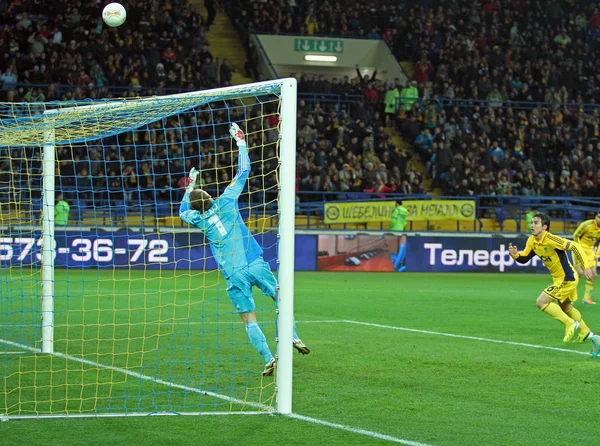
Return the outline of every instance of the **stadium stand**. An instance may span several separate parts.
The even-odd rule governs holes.
[[[600,12],[592,2],[568,3],[552,0],[543,4],[519,0],[507,2],[458,0],[447,2],[423,1],[415,8],[393,2],[241,2],[236,0],[223,3],[247,50],[245,73],[258,78],[248,37],[251,32],[326,34],[385,39],[399,60],[413,61],[414,81],[404,86],[363,78],[328,79],[310,75],[299,75],[298,148],[298,189],[302,202],[321,201],[324,193],[335,192],[338,199],[365,192],[376,197],[391,193],[407,195],[427,192],[458,196],[487,196],[490,210],[502,206],[495,197],[515,195],[523,196],[596,197],[598,190],[598,166],[600,162],[600,116],[595,105],[600,94],[599,60],[594,57],[600,39]],[[186,1],[135,1],[128,9],[128,26],[117,29],[104,28],[93,4],[71,0],[45,6],[41,15],[37,3],[10,2],[3,11],[0,43],[5,55],[0,61],[3,100],[28,102],[162,94],[229,84],[233,70],[211,53],[207,32],[224,23],[215,10],[207,20]],[[131,159],[121,160],[116,151],[100,152],[78,153],[75,162],[62,159],[61,172],[68,197],[69,178],[84,178],[91,172],[93,186],[111,189],[110,178],[125,174],[130,180],[156,189],[152,196],[163,203],[176,197],[187,166],[165,155],[165,165],[157,168],[143,163],[143,153],[132,152]],[[106,177],[97,174],[101,156],[113,167]],[[391,135],[397,130],[412,148]],[[129,194],[110,199],[127,202]]]

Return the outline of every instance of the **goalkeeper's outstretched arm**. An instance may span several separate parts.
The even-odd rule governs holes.
[[[199,217],[200,213],[191,209],[190,199],[190,195],[194,188],[199,171],[194,168],[192,168],[189,175],[189,183],[187,187],[186,186],[186,191],[180,205],[179,214],[181,219],[185,222],[189,224],[195,224],[193,217]]]
[[[238,198],[245,186],[245,184],[250,172],[250,161],[243,131],[239,127],[236,123],[233,123],[230,128],[230,134],[235,140],[239,151],[238,158],[238,170],[233,180],[223,193],[222,197],[227,198]]]

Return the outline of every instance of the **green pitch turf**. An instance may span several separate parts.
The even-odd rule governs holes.
[[[392,442],[419,445],[537,445],[596,444],[598,436],[594,424],[600,389],[599,360],[589,359],[590,345],[563,344],[563,326],[538,310],[534,300],[548,283],[549,275],[460,274],[326,273],[296,273],[296,316],[299,334],[313,352],[308,356],[295,355],[293,417],[263,415],[251,416],[161,417],[8,421],[0,424],[1,444],[142,444],[146,445],[187,444],[217,445],[231,443],[254,444],[383,444]],[[245,331],[230,310],[223,281],[215,274],[176,277],[168,272],[86,271],[84,284],[76,273],[57,272],[57,351],[68,354],[50,359],[30,354],[20,366],[23,372],[32,360],[51,371],[44,378],[57,390],[54,409],[91,411],[112,404],[111,410],[148,410],[155,405],[165,409],[170,405],[198,410],[228,411],[231,404],[207,395],[186,395],[169,386],[169,379],[194,389],[200,388],[237,398],[250,387],[247,400],[267,400],[271,387],[260,387],[260,358],[244,341]],[[33,325],[38,314],[16,308],[34,308],[36,285],[24,281],[18,303],[0,299],[1,324]],[[588,324],[600,332],[600,306],[577,305]],[[208,376],[191,376],[185,367],[200,368],[202,361],[221,371],[225,381]],[[270,302],[260,302],[266,309],[259,315],[270,338],[274,331]],[[111,366],[103,370],[70,360],[98,350],[94,363]],[[119,371],[127,369],[144,376],[158,370],[160,382],[140,381]],[[17,270],[0,272],[1,288],[16,278]],[[35,329],[23,333],[23,344],[38,346]],[[50,409],[48,390],[37,395],[39,409]],[[199,358],[189,354],[203,341],[212,346]],[[23,392],[31,392],[32,377],[21,373]],[[14,358],[2,364],[0,370],[14,372]],[[80,379],[78,388],[66,390],[65,382]],[[4,326],[0,326],[0,339],[12,333]],[[149,367],[155,360],[171,368]],[[120,341],[126,333],[132,341],[127,345]],[[4,379],[0,393],[13,383]],[[86,299],[59,299],[67,295]],[[227,374],[240,368],[246,373]]]

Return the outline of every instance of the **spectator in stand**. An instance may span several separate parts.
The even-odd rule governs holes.
[[[5,70],[0,76],[0,80],[2,80],[2,88],[5,90],[12,90],[16,86],[18,78],[12,67],[8,66]]]
[[[231,85],[232,78],[234,70],[231,66],[228,59],[226,57],[222,62],[220,68],[220,82],[221,86],[226,86]]]
[[[204,0],[204,5],[207,11],[206,27],[208,31],[214,22],[216,15],[216,9],[215,0]]]
[[[36,57],[41,55],[45,49],[45,45],[48,44],[48,39],[38,32],[33,32],[28,39],[30,46],[30,51],[32,55]]]
[[[408,86],[402,89],[401,94],[401,104],[406,112],[410,112],[414,103],[418,100],[419,94],[416,81],[411,81]]]
[[[385,94],[384,100],[385,108],[384,112],[385,114],[385,123],[386,127],[390,127],[393,123],[398,112],[398,107],[400,99],[400,94],[398,86],[399,79],[395,79],[395,81],[390,85]]]
[[[70,207],[68,203],[64,199],[62,194],[58,193],[55,200],[54,220],[55,226],[67,226],[69,218]]]
[[[315,16],[313,12],[309,11],[308,15],[306,16],[305,23],[306,34],[309,35],[313,35],[319,32],[319,25]]]
[[[425,128],[421,134],[415,139],[414,144],[418,149],[423,159],[426,153],[431,149],[433,142],[433,138],[429,129]]]

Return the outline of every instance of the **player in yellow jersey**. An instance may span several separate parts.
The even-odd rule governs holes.
[[[536,214],[531,221],[531,235],[528,239],[524,250],[519,252],[516,246],[509,244],[508,251],[512,258],[519,263],[526,263],[536,255],[541,259],[552,275],[553,284],[547,287],[538,297],[536,303],[541,310],[564,324],[565,330],[564,342],[569,342],[578,330],[580,330],[576,342],[582,342],[591,339],[597,351],[600,338],[595,336],[583,320],[579,311],[571,305],[577,298],[577,292],[578,276],[565,251],[571,251],[577,262],[584,266],[583,274],[588,278],[592,278],[591,264],[584,256],[583,250],[579,244],[549,233],[550,219],[547,214]]]
[[[595,246],[600,239],[600,211],[596,214],[595,219],[587,220],[580,224],[573,235],[573,240],[580,244],[588,261],[592,264],[592,279],[586,279],[585,291],[582,303],[587,304],[595,304],[592,298],[592,292],[597,272],[596,268],[597,264],[597,251],[595,250]],[[583,274],[581,266],[576,261],[575,263],[576,271],[581,275]]]

